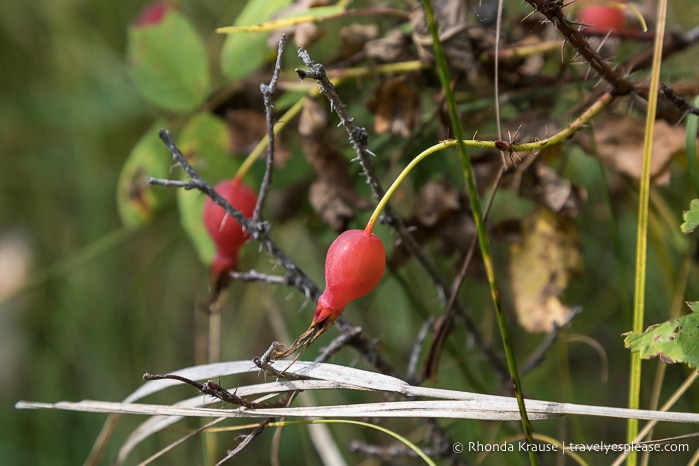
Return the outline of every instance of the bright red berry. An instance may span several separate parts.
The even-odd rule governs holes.
[[[604,33],[618,31],[622,30],[625,25],[625,15],[622,9],[609,6],[587,6],[580,9],[578,16],[578,22],[585,24],[586,26],[583,32],[589,32]]]
[[[206,228],[216,247],[216,252],[212,265],[212,273],[233,270],[237,262],[237,255],[240,248],[250,235],[235,219],[227,215],[224,209],[214,202],[211,198],[207,198],[204,205],[203,214],[203,220]],[[255,192],[237,178],[232,180],[226,180],[216,185],[214,189],[234,207],[240,211],[243,215],[249,218],[252,216],[257,199]]]
[[[375,288],[383,275],[386,260],[385,251],[382,241],[372,233],[367,233],[363,230],[349,230],[344,232],[335,239],[328,250],[325,263],[325,272],[326,288],[320,297],[314,316],[312,325],[328,320],[324,327],[331,324],[342,312],[349,302],[365,295]]]
[[[134,25],[138,27],[143,27],[158,24],[164,17],[167,12],[175,7],[172,3],[165,1],[157,1],[159,2],[154,2],[148,5],[141,10],[134,22]]]

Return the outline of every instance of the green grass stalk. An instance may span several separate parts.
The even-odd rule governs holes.
[[[660,0],[658,4],[656,30],[649,88],[643,152],[643,161],[639,197],[636,258],[635,271],[635,286],[632,331],[642,334],[644,323],[646,270],[647,264],[647,239],[650,191],[650,173],[654,126],[656,114],[663,41],[666,18],[667,0]],[[632,352],[631,356],[628,407],[632,409],[639,409],[641,383],[641,361],[639,352]],[[627,442],[631,443],[636,437],[638,433],[638,419],[630,419],[627,424]],[[633,466],[637,465],[637,452],[633,451],[628,455],[627,464]]]
[[[451,86],[451,80],[445,55],[439,36],[435,16],[430,0],[422,0],[427,23],[432,38],[433,48],[439,76],[445,94],[445,98],[462,162],[472,211],[491,294],[505,351],[508,368],[512,379],[520,413],[524,433],[528,443],[533,445],[533,439],[531,427],[526,411],[522,387],[518,372],[515,358],[511,345],[503,307],[495,274],[489,240],[485,228],[482,209],[466,145],[463,143],[464,135]],[[538,464],[535,452],[529,451],[531,464]]]

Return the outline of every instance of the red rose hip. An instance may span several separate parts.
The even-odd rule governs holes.
[[[598,5],[594,4],[582,7],[578,13],[578,22],[582,23],[587,26],[583,30],[583,32],[592,32],[604,34],[610,32],[619,31],[623,29],[625,25],[625,15],[623,10],[612,6]],[[621,1],[617,3],[625,3]]]
[[[165,16],[168,11],[175,8],[175,5],[166,1],[157,1],[150,4],[143,8],[135,20],[134,25],[138,27],[145,27],[159,24]]]
[[[207,198],[204,205],[203,214],[203,220],[206,228],[217,250],[212,263],[212,273],[233,270],[237,262],[237,255],[240,248],[250,235],[234,218],[226,214],[225,210],[211,199]],[[252,216],[257,199],[255,192],[240,180],[236,178],[232,180],[226,180],[216,185],[214,189],[234,207],[240,211],[243,215],[249,218]]]
[[[385,251],[382,241],[375,235],[362,230],[349,230],[344,232],[335,239],[329,248],[326,256],[325,269],[326,288],[320,297],[314,316],[312,325],[329,320],[323,327],[329,326],[342,312],[349,302],[365,295],[375,288],[382,277],[385,267]]]

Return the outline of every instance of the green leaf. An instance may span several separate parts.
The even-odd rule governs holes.
[[[199,172],[212,185],[225,178],[232,178],[242,161],[232,157],[228,151],[229,141],[229,134],[226,125],[219,119],[209,113],[201,113],[194,116],[183,129],[178,139],[178,146],[189,161]],[[205,195],[196,190],[189,190],[179,189],[177,195],[181,225],[193,244],[198,256],[204,264],[210,264],[215,252],[214,246],[203,224],[202,217]]]
[[[166,200],[168,189],[163,187],[152,186],[145,181],[146,176],[161,178],[168,177],[171,161],[168,151],[162,143],[158,136],[158,130],[166,125],[163,121],[158,121],[148,129],[132,150],[123,166],[117,185],[117,204],[118,212],[123,223],[130,228],[137,228],[150,221]]]
[[[270,50],[267,44],[267,34],[263,32],[241,34],[231,34],[226,37],[221,55],[221,67],[224,75],[231,80],[238,79],[246,76],[263,64],[268,58]],[[235,21],[234,26],[245,26],[266,21],[277,11],[290,5],[292,0],[269,0],[248,2]]]
[[[160,23],[137,26],[130,26],[128,32],[127,59],[129,74],[139,92],[150,102],[167,110],[177,112],[188,112],[200,105],[207,95],[209,86],[209,73],[205,47],[190,21],[178,11],[170,9]]]
[[[625,334],[625,346],[633,352],[639,352],[642,359],[648,359],[658,357],[665,363],[671,364],[680,362],[685,363],[694,368],[699,368],[699,302],[688,303],[692,313],[678,318],[672,319],[667,322],[651,326],[641,334],[630,332]]]
[[[690,204],[690,210],[684,212],[683,217],[685,221],[681,226],[681,230],[684,234],[688,234],[694,231],[699,225],[699,199],[693,199]]]

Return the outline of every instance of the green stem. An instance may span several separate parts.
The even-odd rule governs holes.
[[[459,140],[453,139],[440,142],[428,148],[415,157],[402,171],[380,200],[368,222],[365,231],[371,233],[379,216],[399,186],[416,165],[430,155],[451,147],[455,147],[461,144],[467,147],[494,149],[499,150],[498,147],[502,141],[469,140],[463,139]],[[605,93],[582,114],[562,130],[549,138],[528,143],[508,144],[507,150],[515,152],[534,152],[563,142],[579,130],[613,101],[614,97],[611,93]]]
[[[389,435],[396,439],[412,450],[421,459],[428,465],[433,466],[437,464],[418,447],[406,438],[399,434],[384,427],[366,422],[346,419],[313,419],[315,420],[284,421],[276,423],[270,423],[269,426],[285,426],[298,425],[321,424],[340,424],[357,425],[374,429]]]
[[[427,157],[448,147],[450,147],[446,141],[432,146],[422,152],[412,159],[410,163],[406,166],[396,178],[392,184],[385,193],[377,205],[368,222],[365,231],[369,234],[372,232],[378,218],[381,213],[390,200],[392,196],[400,185],[415,166]]]
[[[504,311],[500,297],[493,264],[489,241],[484,225],[482,209],[466,145],[463,141],[465,139],[452,90],[448,67],[444,51],[440,41],[434,13],[430,0],[422,0],[427,23],[431,35],[438,72],[449,112],[452,128],[456,137],[460,155],[462,160],[472,213],[477,230],[479,243],[490,288],[491,295],[495,308],[508,366],[519,408],[524,434],[529,444],[533,444],[533,437],[525,406],[522,388],[513,351],[511,345]],[[535,451],[529,451],[530,462],[534,465],[538,464]]]
[[[643,332],[646,272],[647,262],[647,239],[650,186],[650,173],[654,125],[656,116],[657,100],[662,53],[663,40],[666,18],[666,0],[661,0],[658,4],[656,31],[649,89],[644,142],[642,172],[640,183],[638,215],[635,286],[633,320],[632,330],[639,334]],[[640,353],[634,351],[631,355],[629,393],[628,408],[637,410],[639,406],[641,383],[641,366]],[[629,419],[627,426],[627,440],[629,444],[636,438],[638,431],[638,419]],[[637,464],[637,454],[634,450],[628,455],[627,464],[632,466]]]

